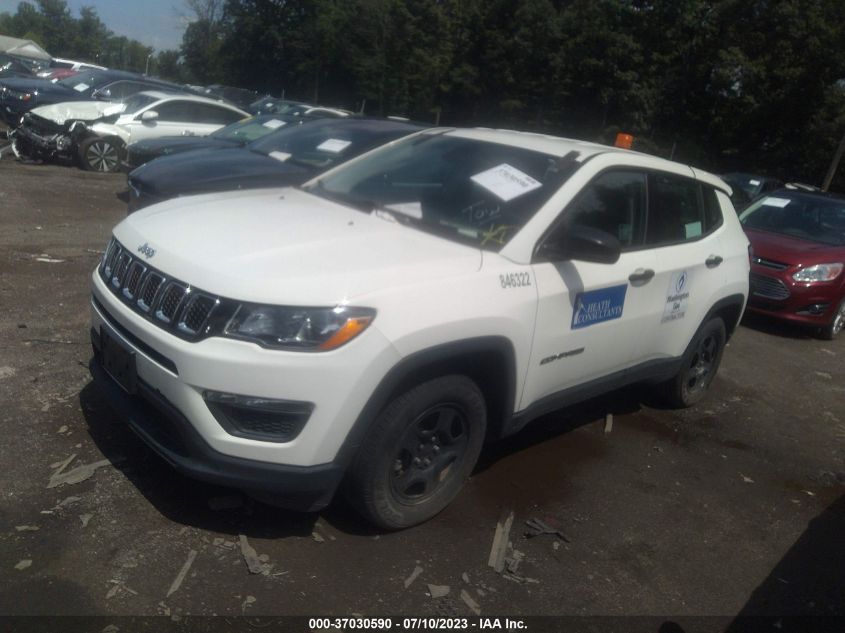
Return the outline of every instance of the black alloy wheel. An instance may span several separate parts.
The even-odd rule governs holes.
[[[423,502],[434,494],[447,478],[453,465],[464,459],[468,446],[468,422],[460,406],[455,403],[447,403],[431,407],[422,413],[409,425],[394,457],[391,487],[396,500],[409,505]]]

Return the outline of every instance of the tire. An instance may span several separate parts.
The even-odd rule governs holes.
[[[726,329],[722,318],[715,317],[703,324],[696,333],[683,355],[681,368],[677,375],[658,387],[667,404],[676,408],[687,408],[702,400],[718,370],[726,342]]]
[[[845,298],[839,305],[830,323],[821,329],[821,337],[826,340],[833,340],[845,327]]]
[[[382,410],[360,448],[350,469],[347,492],[350,501],[367,520],[380,528],[396,530],[414,526],[435,516],[453,500],[469,476],[479,457],[486,430],[486,409],[484,397],[476,384],[464,375],[447,375],[419,384],[393,400]]]
[[[96,137],[92,137],[83,141],[79,146],[78,155],[81,165],[85,170],[103,172],[115,172],[119,170],[120,164],[120,146],[111,139]]]

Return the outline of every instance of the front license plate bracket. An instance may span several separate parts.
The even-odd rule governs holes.
[[[123,390],[130,394],[137,393],[137,377],[135,352],[127,348],[104,328],[101,328],[102,362],[105,370]]]

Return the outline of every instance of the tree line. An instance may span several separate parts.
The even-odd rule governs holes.
[[[845,4],[840,0],[183,0],[192,17],[178,51],[163,51],[154,59],[156,73],[182,82],[235,85],[286,97],[348,107],[378,115],[402,115],[427,122],[508,127],[608,142],[621,130],[636,136],[635,148],[718,171],[746,170],[819,185],[845,128]],[[24,12],[50,22],[67,7],[62,0],[38,0],[37,5],[21,4],[15,16],[0,16],[0,33]],[[49,51],[83,51],[78,35],[60,41],[54,29],[31,22]],[[100,23],[92,9],[84,9],[76,23]],[[845,175],[841,170],[831,189],[845,190]]]
[[[146,46],[139,41],[116,35],[101,21],[95,9],[88,7],[81,8],[78,17],[73,17],[64,0],[38,0],[34,3],[20,2],[14,14],[0,12],[0,34],[34,41],[54,56],[74,59],[113,68],[144,72],[148,55],[153,54],[153,48]]]

